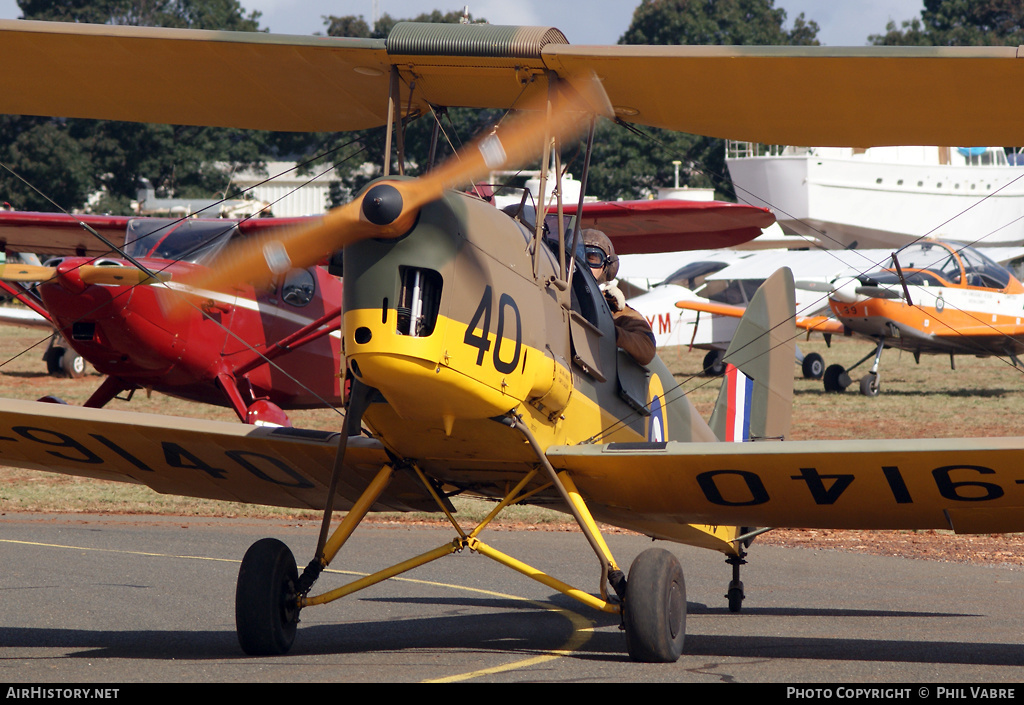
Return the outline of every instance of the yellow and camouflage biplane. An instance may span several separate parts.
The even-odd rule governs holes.
[[[344,249],[344,370],[351,387],[341,433],[263,428],[16,401],[0,404],[0,463],[146,484],[161,492],[324,510],[316,554],[300,574],[289,548],[273,538],[255,542],[242,561],[236,593],[236,623],[241,646],[249,654],[284,654],[294,642],[299,613],[464,548],[476,551],[604,612],[621,615],[629,655],[639,661],[676,661],[684,646],[686,599],[682,568],[671,551],[650,548],[624,572],[602,538],[598,521],[722,552],[732,567],[728,606],[739,611],[744,596],[738,570],[759,527],[942,528],[966,533],[1024,530],[1024,439],[816,442],[788,442],[794,336],[792,276],[784,269],[767,281],[747,310],[725,359],[730,366],[710,423],[701,419],[659,359],[642,365],[616,346],[616,321],[581,251],[579,228],[560,209],[502,209],[458,189],[499,168],[551,153],[551,142],[586,133],[589,150],[595,119],[613,118],[643,125],[765,143],[842,145],[1019,143],[1024,94],[1008,89],[1024,79],[1016,48],[891,48],[636,46],[571,46],[555,28],[398,24],[386,41],[26,22],[0,22],[0,111],[12,113],[286,130],[338,131],[401,123],[444,106],[514,109],[506,123],[423,177],[385,176],[313,227],[288,230],[226,250],[210,278],[186,282],[192,293],[166,292],[169,310],[243,281],[258,285]],[[592,547],[602,572],[594,593],[571,587],[487,545],[479,535],[495,514],[515,502],[547,505],[572,515]],[[315,593],[313,587],[367,512],[382,509],[433,509],[449,516],[456,537],[432,551],[344,586]],[[493,515],[470,531],[453,516],[450,498],[459,493],[497,500]],[[395,148],[401,166],[402,130],[395,128]],[[332,511],[348,510],[332,533]]]

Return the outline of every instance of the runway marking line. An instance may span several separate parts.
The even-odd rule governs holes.
[[[567,618],[573,626],[572,636],[561,648],[544,652],[540,655],[507,664],[424,681],[426,683],[446,683],[463,681],[486,675],[522,669],[572,655],[590,639],[594,630],[594,622],[574,611],[514,595],[454,584],[410,578],[393,577],[388,580],[400,581],[473,592],[495,597],[524,602],[539,608],[559,614]],[[236,563],[242,563],[237,559],[216,558],[201,556],[166,554],[116,549],[96,548],[6,539],[0,539],[1,543],[85,551],[91,551],[144,556]],[[362,577],[369,574],[328,568],[323,572]]]

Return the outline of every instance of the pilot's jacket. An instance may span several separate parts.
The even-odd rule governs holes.
[[[616,345],[628,353],[640,364],[647,365],[654,359],[656,352],[656,340],[650,326],[642,315],[627,304],[620,310],[612,312],[616,329]]]

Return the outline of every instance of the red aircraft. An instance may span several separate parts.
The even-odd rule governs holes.
[[[192,305],[185,316],[172,320],[166,316],[160,300],[186,271],[194,271],[230,240],[265,228],[288,226],[292,219],[234,221],[222,219],[169,219],[0,212],[0,233],[9,251],[68,255],[50,260],[45,268],[9,262],[3,266],[4,288],[46,318],[77,353],[107,378],[85,403],[86,407],[101,407],[118,395],[142,389],[231,408],[246,423],[289,424],[284,410],[340,405],[340,327],[341,281],[321,267],[288,270],[269,291],[241,287],[229,293],[188,291]],[[136,286],[147,281],[162,286]],[[30,289],[24,284],[40,282]]]

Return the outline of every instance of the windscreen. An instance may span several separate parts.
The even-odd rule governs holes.
[[[126,255],[137,258],[152,258],[199,263],[212,257],[238,232],[236,222],[227,220],[167,219],[148,218],[129,221],[125,245]]]

